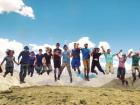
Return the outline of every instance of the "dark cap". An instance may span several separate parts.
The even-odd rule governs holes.
[[[56,46],[60,46],[60,43],[56,43]]]
[[[65,45],[62,47],[65,48],[69,46]]]

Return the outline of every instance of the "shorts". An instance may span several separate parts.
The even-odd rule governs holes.
[[[61,59],[59,60],[54,60],[54,68],[61,68]]]
[[[12,73],[13,74],[14,67],[7,67],[5,68],[7,73]]]
[[[73,58],[71,62],[72,68],[75,68],[80,67],[81,63],[80,65],[80,59],[78,58]]]
[[[90,59],[87,59],[83,60],[84,69],[86,70],[90,70]]]
[[[136,69],[139,73],[140,71],[140,66],[132,66],[132,73],[136,73]]]

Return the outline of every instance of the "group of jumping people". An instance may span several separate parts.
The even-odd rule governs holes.
[[[13,76],[14,67],[14,63],[15,63],[20,66],[20,70],[19,74],[20,84],[25,83],[25,78],[27,74],[31,76],[32,77],[34,73],[34,69],[38,73],[36,74],[41,75],[46,72],[49,75],[51,71],[54,71],[54,81],[60,80],[60,78],[65,67],[66,67],[69,74],[70,79],[70,83],[72,83],[73,82],[71,68],[71,66],[73,70],[78,72],[78,74],[81,74],[80,65],[81,67],[81,59],[80,55],[82,52],[82,59],[84,67],[84,79],[89,82],[89,75],[90,71],[95,74],[98,75],[98,73],[95,69],[96,66],[101,73],[105,74],[103,75],[111,73],[114,74],[113,63],[113,59],[116,55],[118,57],[119,63],[117,71],[117,76],[121,81],[123,85],[128,85],[128,81],[125,78],[126,71],[125,64],[127,58],[132,58],[132,71],[133,83],[135,82],[137,77],[136,75],[136,71],[138,71],[138,76],[140,79],[140,68],[139,63],[140,57],[138,52],[132,53],[134,52],[130,52],[127,56],[127,54],[119,54],[122,53],[122,50],[115,54],[112,54],[110,49],[105,50],[103,46],[102,45],[100,50],[100,48],[93,48],[92,52],[88,47],[88,45],[89,44],[85,43],[83,48],[80,48],[78,43],[74,43],[74,48],[70,51],[67,45],[63,45],[63,50],[60,49],[60,45],[61,44],[57,43],[56,48],[52,50],[50,47],[46,47],[46,51],[43,55],[42,50],[43,49],[39,49],[38,55],[37,53],[36,55],[34,51],[30,51],[28,46],[25,46],[23,51],[21,51],[18,57],[18,61],[16,61],[14,55],[14,51],[12,50],[7,50],[6,52],[6,56],[1,63],[1,67],[6,60],[5,68],[5,72],[3,76],[4,78],[9,73]],[[100,56],[102,55],[104,54],[106,62],[106,66],[104,71],[100,63]],[[53,69],[51,62],[51,60],[53,60],[54,68],[54,70]],[[92,62],[90,67],[90,62],[92,56]]]

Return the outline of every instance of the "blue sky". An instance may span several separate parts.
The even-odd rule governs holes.
[[[49,44],[53,44],[57,42],[61,43],[75,41],[84,36],[89,37],[93,42],[97,44],[101,41],[107,41],[111,46],[113,50],[119,49],[121,48],[127,50],[133,48],[137,50],[139,49],[140,31],[140,0],[24,0],[24,3],[32,8],[34,12],[35,16],[35,21],[28,17],[25,17],[15,13],[8,13],[0,14],[0,38],[7,38],[12,40],[16,40],[25,44],[31,43],[40,44],[48,43]]]

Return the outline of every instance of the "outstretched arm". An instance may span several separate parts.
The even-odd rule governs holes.
[[[13,59],[14,63],[16,63],[18,65],[20,64],[15,60],[15,56]]]
[[[18,57],[18,64],[19,62],[19,61],[22,55],[22,52],[21,52]]]
[[[5,60],[5,57],[0,65],[2,65],[6,59]]]

